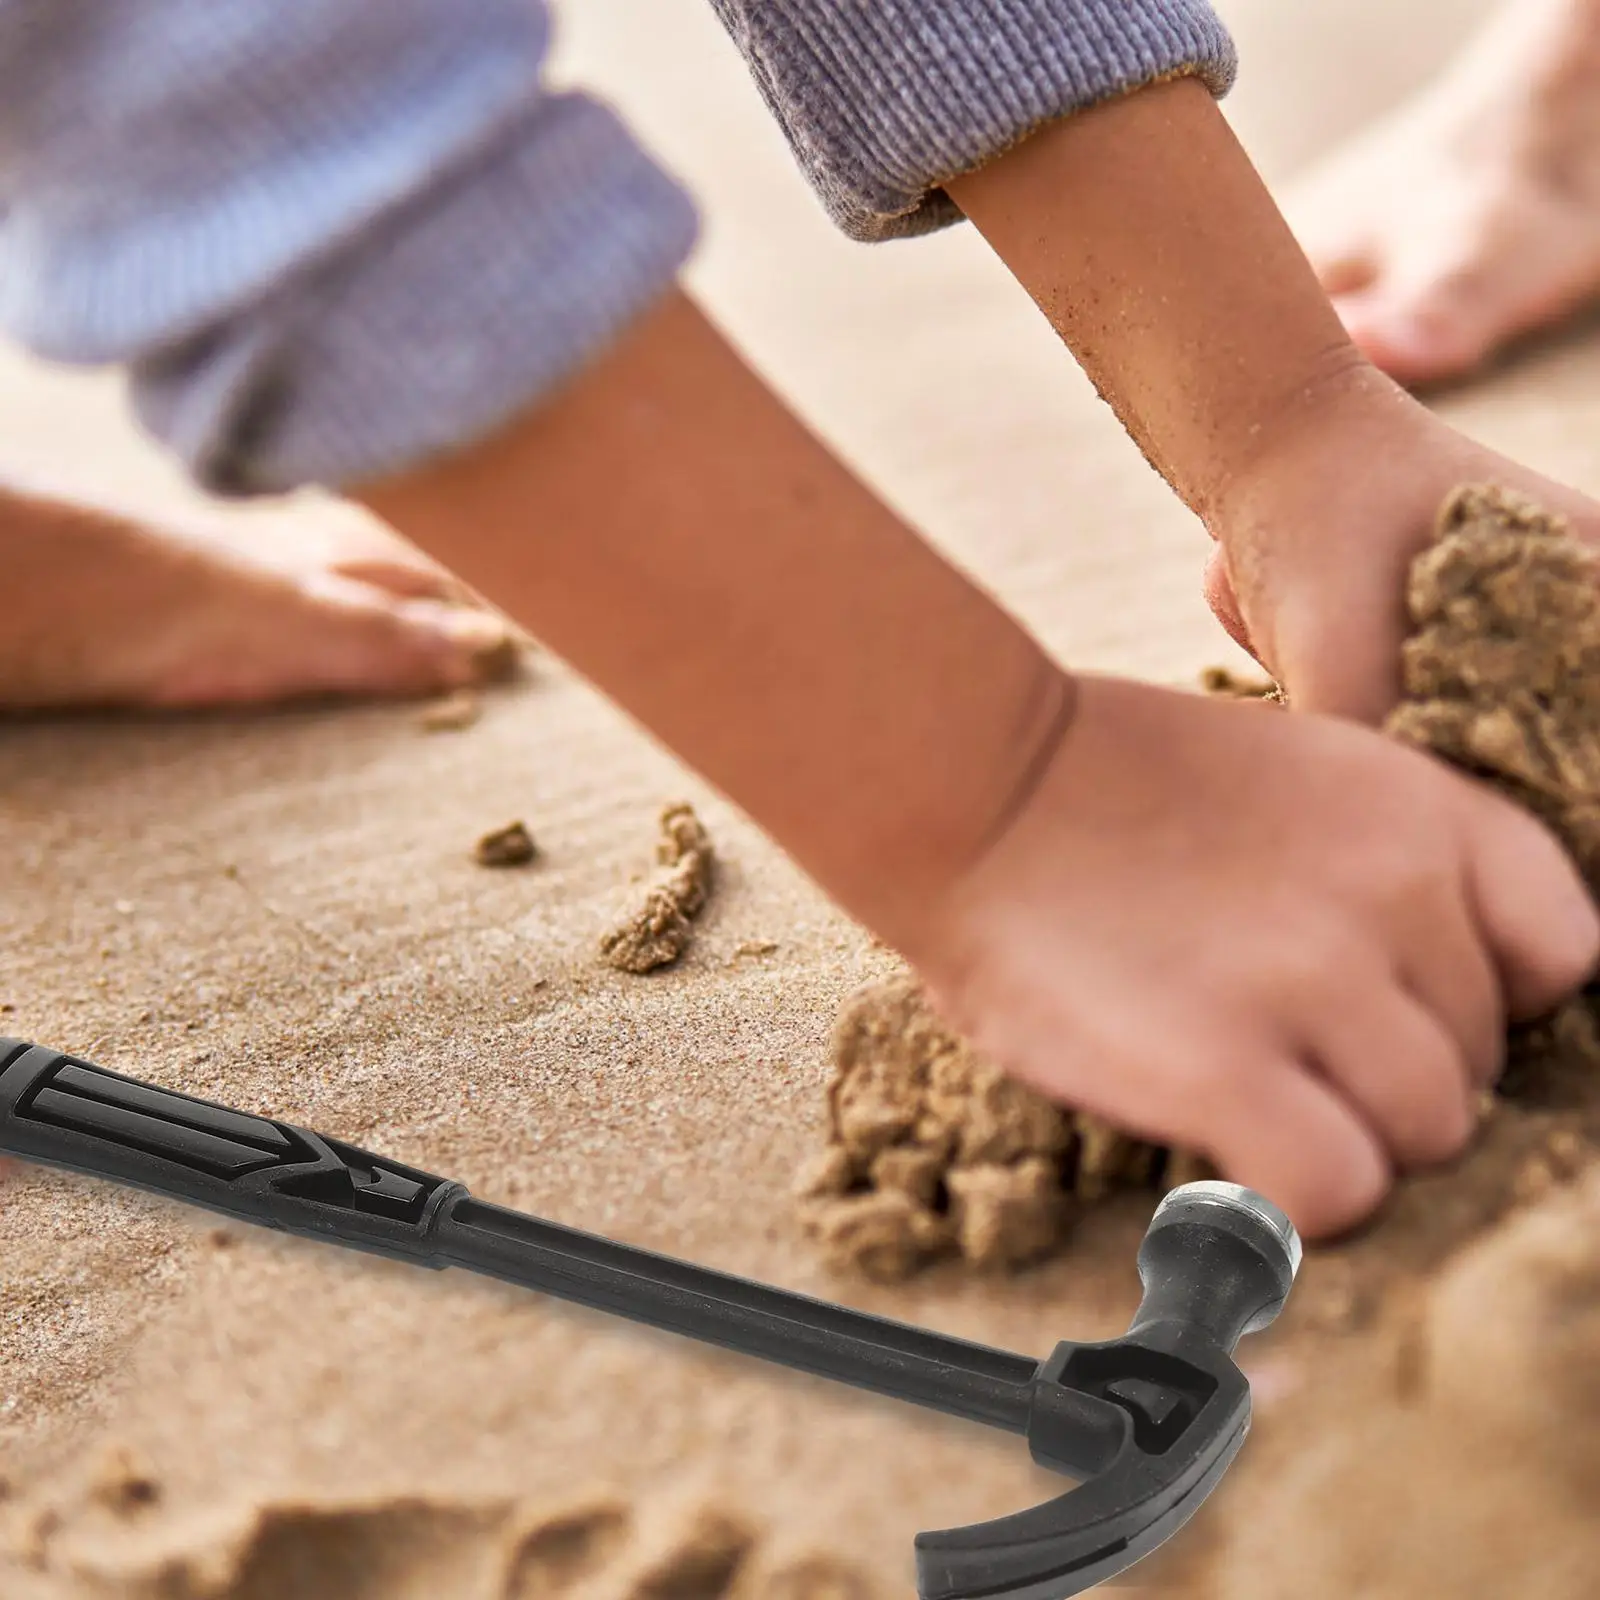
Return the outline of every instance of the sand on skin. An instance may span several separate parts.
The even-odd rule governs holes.
[[[188,1090],[305,1122],[465,1180],[490,1199],[1030,1352],[1115,1331],[1136,1301],[1137,1196],[1082,1218],[1067,1254],[1010,1280],[943,1266],[894,1289],[830,1277],[795,1224],[789,1188],[803,1155],[821,1142],[831,1023],[848,993],[894,966],[734,814],[550,662],[528,684],[489,699],[475,727],[428,737],[410,709],[148,726],[71,724],[1,731],[0,984],[4,1027]],[[913,1530],[1006,1513],[1056,1490],[1013,1443],[451,1275],[430,1275],[254,1233],[60,1176],[30,1176],[0,1197],[0,1592],[26,1600],[152,1594],[176,1581],[234,1599],[318,1560],[345,1586],[504,1596],[549,1527],[574,1517],[572,1593],[620,1600],[717,1528],[749,1527],[750,1546],[720,1583],[793,1600],[906,1590]],[[1220,649],[1196,594],[1203,542],[970,235],[867,252],[829,233],[699,0],[665,0],[647,25],[623,0],[593,0],[571,17],[571,47],[708,200],[715,220],[695,280],[719,314],[832,438],[1059,648],[1084,665],[1184,683]],[[1565,1198],[1588,1153],[1539,1121],[1491,1126],[1469,1182],[1445,1173],[1410,1189],[1386,1224],[1389,1243],[1314,1257],[1287,1325],[1248,1351],[1266,1405],[1237,1475],[1188,1544],[1194,1560],[1232,1528],[1260,1536],[1219,1556],[1226,1600],[1352,1594],[1351,1555],[1372,1541],[1358,1454],[1397,1383],[1415,1393],[1422,1336],[1453,1346],[1458,1271],[1502,1294],[1585,1234]],[[1252,70],[1234,112],[1272,175],[1457,38],[1464,7],[1361,4],[1293,13],[1253,0],[1231,6]],[[1434,1444],[1453,1424],[1389,1430],[1381,1443],[1427,1519],[1389,1519],[1379,1568],[1442,1600],[1494,1593],[1587,1594],[1560,1573],[1523,1567]],[[1566,478],[1600,487],[1600,345],[1586,333],[1533,354],[1446,408],[1490,441]],[[720,881],[679,964],[643,979],[605,969],[594,941],[637,897],[662,802],[692,800],[716,844]],[[11,362],[0,390],[7,446],[168,504],[179,492],[112,418],[108,386],[39,375]],[[1543,1551],[1582,1551],[1584,1512],[1548,1485],[1580,1483],[1528,1408],[1478,1421],[1506,1457],[1521,1527]],[[484,872],[463,845],[519,815],[542,847],[532,872]],[[1482,1223],[1548,1190],[1536,1213],[1565,1246]],[[1412,1530],[1463,1552],[1436,1572],[1401,1551]],[[1525,1345],[1515,1318],[1484,1332],[1483,1360]],[[1461,1412],[1456,1378],[1427,1391],[1429,1407]],[[1439,1240],[1477,1235],[1482,1253],[1451,1263]],[[154,1497],[118,1496],[129,1463]],[[1172,1566],[1172,1593],[1209,1593]]]

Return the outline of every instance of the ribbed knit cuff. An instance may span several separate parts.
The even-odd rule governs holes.
[[[517,137],[497,142],[491,154],[361,237],[359,247],[206,333],[135,364],[131,387],[138,416],[215,493],[241,495],[279,492],[310,483],[337,486],[373,479],[488,435],[584,364],[664,292],[693,245],[698,219],[689,197],[643,153],[611,110],[579,94],[539,100]]]
[[[945,181],[982,166],[1045,124],[1148,83],[1185,75],[1199,77],[1219,96],[1230,87],[1237,64],[1232,40],[1205,0],[776,0],[712,0],[829,213],[848,235],[866,241],[930,231],[958,219],[959,213],[941,188]]]

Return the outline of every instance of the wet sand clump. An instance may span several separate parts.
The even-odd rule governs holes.
[[[1096,1119],[1064,1109],[999,1072],[940,1022],[915,980],[906,976],[860,990],[840,1016],[835,1035],[827,1148],[800,1179],[801,1225],[833,1265],[885,1281],[900,1280],[940,1257],[957,1255],[976,1267],[1012,1268],[1039,1259],[1061,1244],[1076,1209],[1129,1186],[1160,1188],[1198,1174],[1202,1168],[1123,1135]]]
[[[663,869],[649,888],[640,908],[601,938],[601,956],[613,968],[640,975],[678,961],[692,939],[692,923],[706,904],[711,888],[714,856],[709,836],[691,806],[681,803],[668,806],[661,815],[662,835],[657,847],[657,859]]]
[[[531,834],[524,823],[519,820],[484,834],[474,847],[474,858],[479,865],[494,868],[512,867],[528,864],[536,858],[537,847]]]

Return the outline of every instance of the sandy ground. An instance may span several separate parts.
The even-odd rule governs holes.
[[[406,708],[146,724],[85,721],[0,728],[0,1027],[187,1090],[306,1123],[469,1182],[483,1197],[1024,1351],[1116,1331],[1136,1300],[1137,1207],[1096,1217],[1064,1259],[1008,1282],[943,1269],[893,1291],[827,1279],[798,1231],[788,1190],[797,1165],[820,1142],[829,1027],[843,996],[888,963],[740,818],[553,662],[464,732],[423,734]],[[434,1276],[264,1235],[79,1181],[33,1174],[0,1193],[0,1593],[13,1600],[541,1597],[816,1600],[907,1594],[913,1531],[1001,1514],[1056,1491],[1011,1441],[775,1373],[454,1274]],[[836,238],[811,200],[707,6],[683,1],[584,0],[569,21],[568,68],[606,87],[704,198],[711,219],[694,282],[715,312],[806,411],[884,490],[1076,663],[1176,682],[1227,654],[1197,595],[1204,536],[1143,464],[1027,303],[969,233],[869,251]],[[1419,1294],[1427,1251],[1369,1244],[1364,1305],[1350,1304],[1348,1259],[1311,1263],[1305,1312],[1255,1353],[1264,1413],[1241,1465],[1163,1591],[1199,1597],[1593,1595],[1580,1391],[1552,1391],[1534,1350],[1578,1350],[1596,1297],[1582,1254],[1600,1196],[1582,1186],[1556,1195],[1461,1253]],[[1234,0],[1247,74],[1230,112],[1274,180],[1418,78],[1481,5]],[[0,437],[10,458],[155,507],[189,507],[183,493],[121,422],[110,381],[45,374],[9,358],[0,372]],[[1527,352],[1445,408],[1467,429],[1557,475],[1600,490],[1600,332],[1587,328]],[[660,803],[681,795],[701,808],[724,863],[718,889],[682,966],[644,979],[605,969],[594,948],[647,869]],[[469,859],[474,839],[524,817],[544,852],[528,870],[487,872]],[[1483,1213],[1469,1172],[1414,1197],[1411,1215],[1441,1197],[1468,1236]],[[337,513],[315,504],[255,514],[313,530]]]

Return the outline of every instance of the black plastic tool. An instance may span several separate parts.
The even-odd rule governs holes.
[[[1249,1386],[1231,1358],[1240,1336],[1269,1325],[1282,1309],[1299,1265],[1300,1242],[1288,1218],[1261,1196],[1232,1184],[1196,1183],[1173,1190],[1160,1204],[1138,1255],[1145,1296],[1126,1336],[1101,1343],[1062,1343],[1042,1362],[690,1265],[476,1200],[462,1186],[308,1131],[147,1085],[40,1046],[0,1038],[0,1151],[153,1191],[265,1226],[440,1268],[458,1266],[817,1375],[1026,1436],[1036,1462],[1088,1482],[1038,1507],[994,1522],[917,1536],[918,1591],[924,1600],[1057,1600],[1080,1593],[1137,1562],[1186,1523],[1221,1477],[1243,1442],[1250,1420]]]

